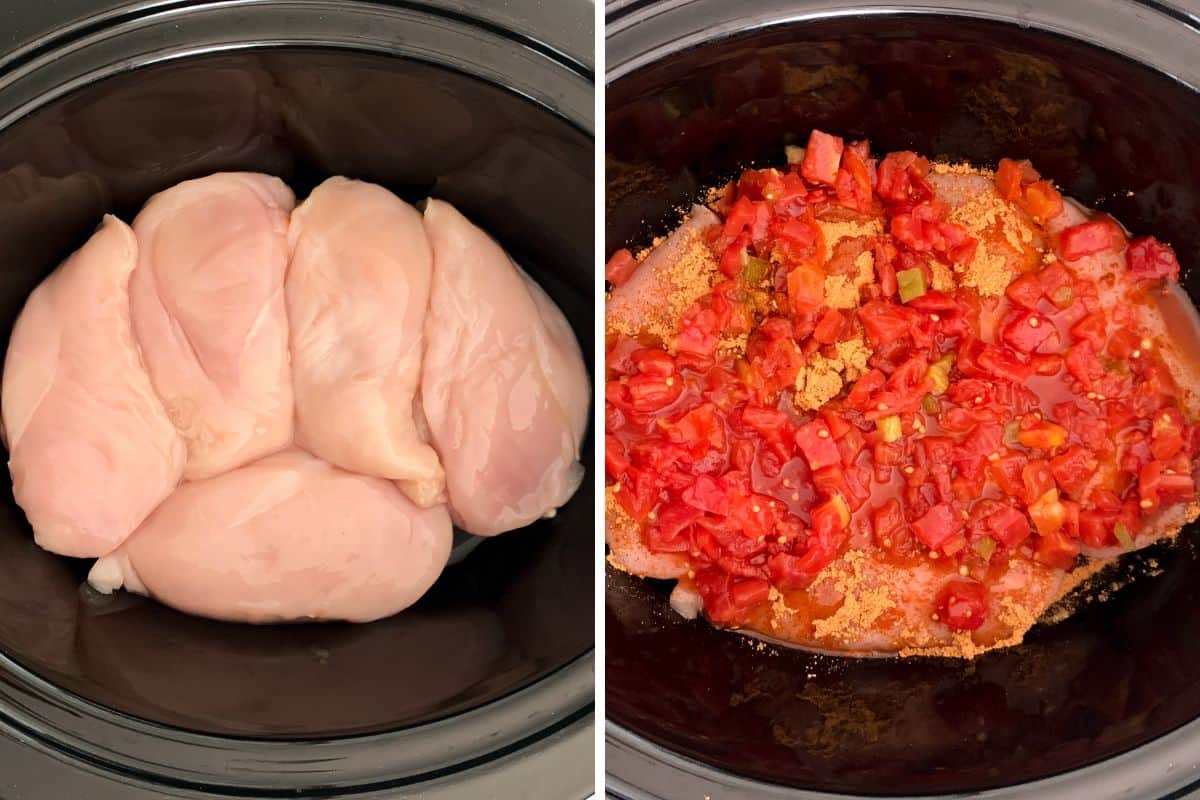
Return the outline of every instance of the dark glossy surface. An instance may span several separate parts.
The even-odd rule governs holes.
[[[55,101],[0,134],[0,327],[6,336],[30,289],[91,232],[106,209],[129,219],[149,195],[180,180],[230,168],[278,174],[302,196],[331,173],[380,182],[412,201],[430,194],[449,200],[498,238],[562,306],[586,353],[592,342],[592,154],[590,137],[545,109],[489,83],[416,61],[335,51],[274,50],[193,58],[122,74]],[[149,720],[199,732],[248,737],[331,737],[407,727],[479,706],[532,683],[592,648],[592,494],[583,490],[553,519],[487,542],[450,570],[414,609],[371,625],[236,626],[186,617],[148,601],[123,595],[105,599],[79,587],[87,566],[46,554],[33,545],[23,516],[6,489],[0,509],[0,651],[51,682],[96,703]]]
[[[607,713],[612,721],[672,750],[723,770],[786,785],[860,794],[917,794],[1009,785],[1092,763],[1142,744],[1200,715],[1200,688],[1193,669],[1200,652],[1200,562],[1191,546],[1198,532],[1190,528],[1177,546],[1156,548],[1134,558],[1137,577],[1106,602],[1090,605],[1063,623],[1036,628],[1021,647],[986,655],[972,663],[937,660],[844,660],[755,647],[749,640],[677,618],[666,604],[666,589],[610,572],[606,593]],[[930,155],[992,164],[999,156],[1030,157],[1070,195],[1112,213],[1132,229],[1175,243],[1192,299],[1200,297],[1200,229],[1200,97],[1160,74],[1076,41],[996,23],[905,16],[811,21],[799,26],[769,28],[686,51],[611,83],[608,96],[608,249],[643,244],[678,219],[678,207],[747,165],[779,162],[783,144],[804,141],[812,127],[871,140],[875,150],[912,149]]]

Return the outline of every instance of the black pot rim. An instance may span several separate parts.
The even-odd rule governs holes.
[[[498,771],[520,772],[515,766],[536,750],[556,763],[569,765],[570,797],[591,793],[591,771],[576,768],[585,739],[589,760],[594,712],[594,648],[540,680],[487,704],[449,718],[386,733],[312,741],[273,741],[192,733],[125,715],[63,690],[0,653],[0,731],[60,760],[143,788],[170,787],[186,796],[306,796],[361,794],[419,785],[423,797],[456,797],[473,781],[495,781]],[[593,77],[586,59],[567,55],[557,43],[539,42],[526,32],[508,30],[492,15],[469,16],[442,0],[382,4],[352,0],[149,0],[88,17],[29,43],[0,60],[0,131],[54,100],[113,75],[191,56],[278,48],[337,49],[418,60],[468,74],[520,95],[591,137],[594,128]]]
[[[751,0],[726,8],[717,0],[611,0],[606,7],[606,86],[634,71],[683,50],[726,37],[774,25],[840,17],[894,17],[904,15],[932,15],[965,17],[1011,24],[1066,36],[1119,54],[1159,71],[1196,91],[1200,91],[1200,65],[1193,56],[1200,29],[1200,7],[1187,11],[1178,4],[1161,0],[1056,0],[1052,3],[1033,4],[1024,0],[915,0],[893,3],[860,3],[853,0]]]
[[[1200,43],[1200,5],[1158,0],[1065,0],[1036,4],[1019,0],[920,0],[892,3],[861,3],[850,0],[745,0],[735,5],[716,0],[610,0],[606,5],[606,86],[680,52],[726,38],[778,25],[845,17],[894,18],[913,15],[963,17],[1016,25],[1079,40],[1145,65],[1200,93],[1200,62],[1193,56]],[[1036,781],[969,793],[974,799],[997,800],[1020,797],[1086,798],[1112,796],[1116,787],[1130,797],[1180,798],[1200,789],[1200,764],[1194,760],[1200,727],[1199,718],[1127,752],[1090,765]],[[605,723],[606,785],[613,796],[628,800],[710,796],[730,800],[795,797],[832,800],[850,795],[803,790],[757,781],[705,765],[655,743],[612,721]]]

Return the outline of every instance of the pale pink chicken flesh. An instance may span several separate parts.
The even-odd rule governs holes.
[[[338,177],[324,181],[292,215],[289,233],[291,264],[286,285],[287,310],[291,325],[292,370],[295,389],[297,444],[332,463],[355,472],[395,480],[414,502],[424,507],[444,500],[444,480],[437,453],[426,443],[414,417],[414,401],[419,387],[425,315],[429,300],[432,257],[419,212],[380,186]]]
[[[138,266],[129,284],[133,324],[154,386],[188,449],[184,475],[189,481],[215,475],[289,446],[293,435],[293,398],[288,349],[288,328],[283,287],[288,258],[287,243],[288,216],[295,202],[292,193],[278,178],[250,173],[222,173],[182,183],[153,196],[132,224],[140,247]]]
[[[12,332],[3,374],[2,413],[9,451],[15,499],[28,516],[38,544],[47,550],[74,557],[98,557],[118,546],[179,483],[184,463],[185,449],[151,385],[131,329],[128,284],[139,253],[134,235],[126,224],[108,215],[97,232],[32,293]]]
[[[433,445],[442,458],[452,516],[457,524],[473,534],[492,535],[521,527],[555,512],[579,487],[584,471],[578,460],[588,415],[589,384],[580,349],[560,311],[512,263],[499,245],[447,203],[430,199],[423,216],[432,247],[434,264],[421,387],[422,405]]]
[[[417,509],[391,481],[348,473],[294,448],[210,479],[182,484],[119,549],[95,563],[88,580],[99,591],[109,592],[121,587],[148,595],[184,612],[222,620],[261,623],[297,620],[341,620],[364,623],[394,614],[414,603],[431,586],[447,562],[453,533],[445,506]]]

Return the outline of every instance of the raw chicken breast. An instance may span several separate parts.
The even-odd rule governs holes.
[[[606,487],[605,528],[606,542],[609,548],[608,562],[619,570],[646,577],[664,579],[680,578],[689,571],[688,560],[685,553],[667,552],[655,553],[645,544],[639,523],[625,512],[616,500],[612,487]]]
[[[288,235],[291,258],[286,295],[291,334],[296,405],[296,444],[346,470],[395,480],[418,506],[444,502],[444,481],[438,457],[419,432],[414,416],[414,399],[419,386],[425,316],[429,298],[432,257],[419,212],[377,185],[335,177],[321,184],[293,214]]]
[[[109,215],[92,238],[31,294],[12,332],[3,377],[2,412],[9,450],[14,495],[33,527],[37,543],[45,549],[68,556],[96,557],[116,548],[179,483],[186,452],[146,374],[131,328],[128,285],[137,260],[137,243],[130,227]]]
[[[493,535],[526,525],[562,506],[577,489],[585,472],[578,460],[588,414],[588,378],[578,345],[560,311],[511,262],[500,246],[447,203],[430,199],[423,218],[433,250],[434,264],[430,306],[425,326],[425,361],[421,384],[422,404],[433,444],[442,458],[452,516],[458,525],[477,535]]]
[[[293,402],[283,285],[287,262],[286,226],[295,198],[278,178],[250,173],[220,173],[197,180],[185,181],[153,197],[133,221],[141,252],[130,286],[133,323],[153,384],[188,447],[184,478],[194,480],[212,476],[287,447],[293,435]]]
[[[709,292],[712,283],[721,277],[718,264],[703,236],[705,230],[722,222],[711,210],[701,205],[693,205],[687,219],[663,241],[651,251],[624,284],[609,291],[606,297],[606,331],[628,334],[647,333],[660,337],[664,342],[673,343],[684,311],[698,298]]]
[[[389,616],[411,605],[431,586],[447,562],[452,537],[450,521],[444,506],[418,510],[395,486],[385,480],[348,473],[294,448],[213,478],[181,485],[118,550],[96,562],[88,581],[102,593],[121,588],[148,595],[179,610],[216,619],[262,623],[299,620],[341,620],[364,622]]]

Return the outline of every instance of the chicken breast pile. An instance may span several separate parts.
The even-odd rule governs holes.
[[[588,417],[589,381],[578,344],[560,310],[487,235],[446,203],[431,199],[422,213],[379,186],[338,177],[324,182],[297,208],[291,190],[274,176],[221,173],[177,185],[153,197],[130,225],[108,215],[94,235],[32,293],[13,330],[4,369],[0,403],[15,498],[28,517],[38,544],[51,552],[96,560],[88,581],[103,593],[125,587],[189,613],[231,621],[376,620],[408,607],[430,588],[448,561],[454,523],[473,534],[492,536],[554,514],[579,488],[584,470],[578,459]]]

